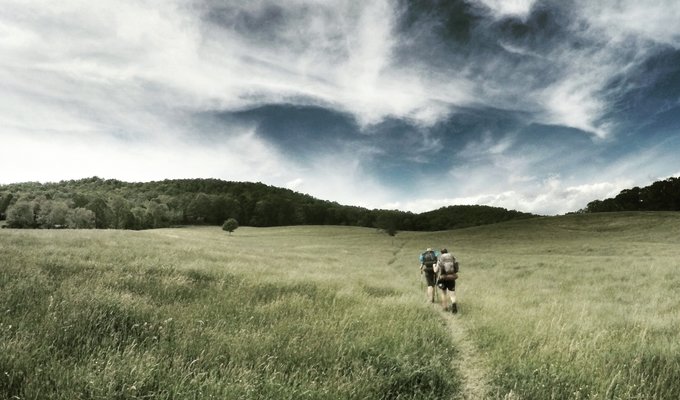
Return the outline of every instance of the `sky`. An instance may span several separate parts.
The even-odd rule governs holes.
[[[614,196],[621,190],[680,175],[680,22],[680,3],[676,0],[639,1],[635,0],[451,0],[447,1],[197,0],[0,0],[0,184],[31,181],[50,182],[95,176],[132,182],[185,178],[210,178],[267,183],[346,205],[423,212],[450,205],[479,204],[554,216],[583,208],[591,201]]]

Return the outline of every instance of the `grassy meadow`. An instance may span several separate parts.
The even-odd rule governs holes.
[[[341,227],[240,228],[231,235],[214,226],[139,231],[75,230],[0,230],[0,398],[35,399],[445,399],[468,398],[517,399],[680,399],[680,266],[680,213],[619,213],[541,218],[458,230],[426,233],[399,232],[394,239],[373,229]],[[418,252],[427,247],[449,247],[461,263],[458,297],[461,312],[454,317],[425,302],[417,267]]]
[[[504,224],[450,233],[465,267],[465,279],[461,284],[465,307],[465,322],[468,333],[491,368],[492,398],[531,399],[680,399],[680,213],[658,212],[575,215]]]
[[[230,236],[219,228],[205,227],[143,231],[1,230],[0,285],[0,398],[42,399],[117,399],[140,398],[169,399],[424,399],[448,398],[459,390],[458,373],[451,364],[457,350],[443,323],[425,303],[417,288],[417,254],[405,254],[393,239],[372,229],[333,227],[305,227],[258,229],[243,227]]]

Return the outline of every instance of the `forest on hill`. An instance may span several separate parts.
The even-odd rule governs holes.
[[[635,211],[680,211],[680,177],[672,177],[664,180],[657,181],[650,185],[642,188],[638,187],[622,190],[617,196],[603,200],[596,200],[589,203],[585,209],[580,211],[589,213],[598,212]]]
[[[6,226],[14,228],[62,228],[147,229],[191,224],[220,225],[229,218],[234,218],[242,225],[261,227],[299,225],[343,225],[381,228],[392,234],[400,230],[429,231],[459,228],[533,217],[532,214],[496,207],[482,206],[451,206],[420,214],[391,210],[369,209],[322,200],[290,190],[258,183],[225,181],[216,179],[184,179],[137,183],[94,177],[84,179],[46,183],[30,182],[0,185],[0,220],[6,220]]]

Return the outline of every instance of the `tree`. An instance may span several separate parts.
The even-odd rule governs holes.
[[[147,225],[146,216],[147,218],[147,212],[146,208],[140,206],[136,206],[131,208],[130,212],[132,216],[132,223],[129,228],[136,230],[144,229],[148,229],[151,227]]]
[[[622,190],[614,199],[617,204],[622,210],[631,211],[636,211],[640,209],[642,201],[641,202],[640,193],[641,191],[639,187],[633,187],[635,188]]]
[[[275,207],[272,201],[268,199],[263,199],[256,202],[250,221],[250,226],[273,226],[277,216]]]
[[[131,207],[128,201],[121,196],[117,195],[113,196],[109,199],[110,208],[112,213],[112,227],[116,229],[126,229],[131,228],[134,224],[134,217],[130,210]]]
[[[230,217],[251,226],[311,225],[331,224],[376,227],[391,235],[401,231],[443,230],[528,217],[532,215],[503,209],[479,206],[463,206],[447,207],[421,214],[384,210],[371,210],[318,199],[295,192],[258,183],[240,182],[227,182],[214,179],[188,179],[141,183],[130,183],[94,178],[43,184],[35,182],[0,185],[0,220],[7,216],[7,211],[16,201],[21,200],[31,203],[33,216],[20,221],[14,211],[14,223],[26,227],[63,225],[63,206],[52,207],[51,202],[64,202],[71,211],[80,207],[94,212],[96,228],[143,229],[186,223],[220,225]],[[671,179],[639,190],[639,210],[666,209],[680,210],[680,179]],[[612,211],[620,209],[617,201],[612,199],[593,204],[588,210]],[[630,199],[635,200],[635,193],[624,193],[619,200]]]
[[[170,215],[169,217],[170,212],[168,206],[165,204],[158,203],[154,201],[149,201],[146,206],[147,214],[146,219],[148,223],[152,228],[157,228],[166,227],[169,225]]]
[[[382,230],[392,237],[396,236],[398,223],[399,213],[395,211],[381,211],[376,220],[376,227]]]
[[[0,220],[5,219],[6,211],[10,204],[14,196],[10,193],[3,193],[1,194],[0,195]]]
[[[8,227],[13,228],[31,228],[35,226],[34,203],[24,200],[19,200],[13,205],[8,207],[7,212],[7,218],[6,218]]]
[[[186,218],[189,223],[197,223],[201,224],[207,222],[208,219],[211,212],[211,200],[209,196],[204,193],[198,193],[194,198],[187,206],[185,213]]]
[[[91,229],[95,227],[95,214],[90,210],[81,207],[77,207],[69,212],[67,219],[67,224],[69,228],[78,229]]]
[[[223,230],[228,231],[231,236],[232,232],[238,228],[238,222],[237,220],[233,218],[228,218],[224,223],[222,227]]]
[[[96,228],[100,229],[104,229],[112,227],[113,214],[111,210],[105,200],[101,197],[95,196],[84,208],[91,210],[95,215],[95,224]]]
[[[41,227],[49,229],[54,228],[65,228],[67,225],[67,218],[70,210],[67,204],[62,201],[55,201],[43,200],[35,222]]]

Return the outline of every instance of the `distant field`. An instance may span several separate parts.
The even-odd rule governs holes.
[[[399,232],[394,239],[370,229],[343,227],[238,228],[231,236],[215,227],[127,231],[58,231],[0,230],[0,398],[40,399],[107,398],[382,399],[444,399],[470,397],[468,367],[460,349],[470,344],[487,384],[481,386],[489,399],[680,399],[680,251],[680,213],[626,213],[542,218],[436,233]],[[461,261],[460,314],[454,318],[425,303],[416,263],[418,252],[428,246],[450,248]],[[462,329],[463,336],[451,334],[451,326]]]

